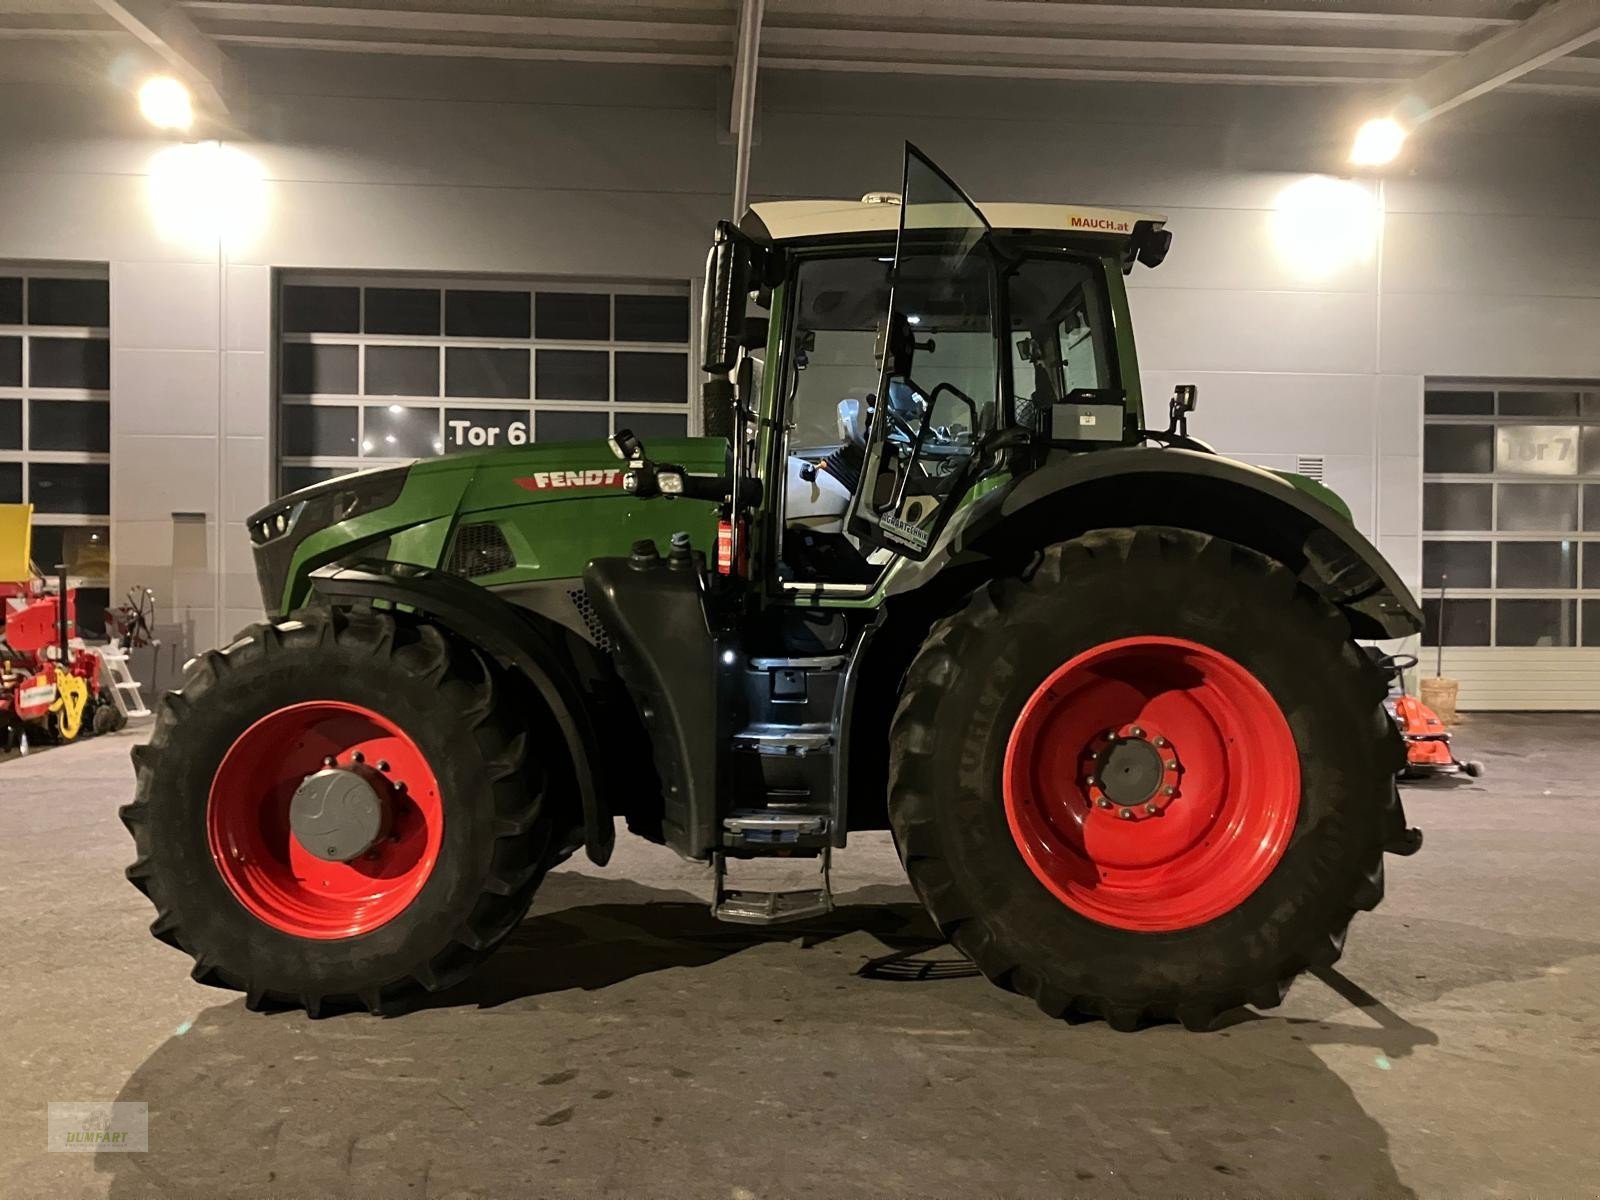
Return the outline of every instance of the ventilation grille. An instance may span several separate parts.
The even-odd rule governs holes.
[[[463,577],[471,578],[508,570],[516,565],[515,556],[498,525],[491,523],[477,523],[462,526],[457,530],[447,568],[450,573]]]
[[[1296,473],[1321,482],[1324,478],[1325,461],[1322,455],[1301,455],[1296,457]]]
[[[608,633],[585,590],[581,588],[569,590],[569,597],[588,631],[592,640],[597,647],[609,652],[612,646]]]

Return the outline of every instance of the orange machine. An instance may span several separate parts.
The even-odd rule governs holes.
[[[1464,773],[1472,778],[1483,774],[1483,764],[1476,760],[1460,760],[1453,754],[1450,732],[1433,711],[1417,697],[1410,694],[1406,685],[1405,672],[1416,667],[1419,660],[1413,655],[1374,655],[1378,665],[1388,673],[1392,685],[1385,705],[1406,743],[1407,763],[1400,773],[1401,779],[1415,779]]]

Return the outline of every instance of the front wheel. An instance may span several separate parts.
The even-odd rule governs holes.
[[[934,630],[911,668],[891,733],[890,820],[910,879],[944,933],[994,981],[1030,995],[1048,1013],[1100,1016],[1122,1029],[1173,1018],[1200,1029],[1239,1004],[1275,1005],[1298,972],[1337,960],[1350,918],[1381,899],[1383,845],[1400,821],[1393,778],[1404,749],[1383,708],[1383,676],[1353,645],[1344,619],[1280,565],[1238,545],[1182,529],[1103,530],[1048,548],[1029,577],[994,581]]]
[[[195,979],[246,992],[250,1005],[301,1005],[314,1015],[330,1004],[385,1010],[419,990],[437,990],[457,982],[521,920],[550,860],[551,824],[543,797],[546,772],[500,695],[495,668],[430,626],[375,614],[316,609],[285,622],[254,626],[224,650],[208,652],[189,664],[182,689],[162,699],[149,745],[136,748],[137,797],[120,812],[139,853],[127,876],[157,907],[152,933],[195,958]]]

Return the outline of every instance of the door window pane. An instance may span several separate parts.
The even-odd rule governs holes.
[[[284,287],[282,295],[281,320],[283,330],[287,332],[324,333],[354,333],[360,330],[360,293],[357,287],[345,287],[300,285]]]
[[[1430,390],[1425,393],[1425,414],[1430,415],[1492,415],[1494,411],[1494,397],[1492,392],[1486,391],[1475,392],[1467,391]]]
[[[1495,640],[1499,646],[1573,646],[1576,641],[1576,613],[1574,601],[1568,599],[1500,599],[1496,601]]]
[[[53,387],[103,390],[109,388],[109,342],[102,338],[71,338],[29,337],[29,385],[36,387]]]
[[[22,280],[18,277],[0,277],[0,325],[19,325],[23,323],[22,314]]]
[[[1431,531],[1485,531],[1491,529],[1493,499],[1492,486],[1487,484],[1460,484],[1428,482],[1424,484],[1424,528]]]
[[[598,411],[565,410],[542,410],[537,413],[535,431],[538,440],[542,442],[585,440],[608,437],[610,433],[608,413]]]
[[[355,456],[358,451],[358,410],[354,407],[339,407],[296,405],[284,405],[281,411],[281,448],[283,455],[293,457],[321,455],[334,456]]]
[[[1583,530],[1590,532],[1600,532],[1600,484],[1588,484],[1583,486]]]
[[[368,345],[366,349],[366,368],[363,394],[370,396],[398,395],[415,396],[437,396],[439,384],[439,350],[433,346],[386,346]]]
[[[22,448],[22,410],[23,400],[0,398],[0,450],[18,450]]]
[[[1430,542],[1423,545],[1423,587],[1430,588],[1446,586],[1453,588],[1486,588],[1490,586],[1491,544],[1487,542]]]
[[[562,340],[607,340],[610,336],[610,295],[605,293],[575,293],[541,292],[536,297],[536,314],[535,335],[541,339]]]
[[[58,565],[65,565],[71,575],[93,582],[106,582],[110,575],[109,530],[104,526],[58,526],[35,524],[33,532],[32,557],[42,570],[51,571]]]
[[[527,338],[530,334],[530,297],[527,291],[451,290],[445,293],[446,332],[449,336],[504,338]]]
[[[1584,427],[1581,435],[1580,468],[1583,474],[1600,474],[1600,425]]]
[[[1600,590],[1600,542],[1585,542],[1582,549],[1582,588]]]
[[[441,330],[441,295],[437,289],[389,288],[366,288],[364,320],[366,332],[380,334],[438,335]]]
[[[9,337],[0,337],[0,387],[19,387],[22,382],[22,338],[14,336]]]
[[[1578,414],[1578,393],[1569,391],[1500,391],[1499,396],[1499,412],[1503,415],[1532,416],[1573,417]]]
[[[1485,646],[1490,644],[1490,619],[1491,601],[1487,599],[1448,599],[1443,616],[1444,645],[1465,646]],[[1424,644],[1432,646],[1439,646],[1440,604],[1439,598],[1428,598],[1423,600],[1424,627]]]
[[[619,351],[616,355],[616,400],[620,403],[686,402],[688,390],[687,376],[688,362],[687,355],[670,353],[627,352]]]
[[[615,426],[617,430],[628,429],[645,439],[656,437],[687,437],[687,418],[685,414],[660,412],[618,412],[615,416]]]
[[[687,342],[689,334],[689,298],[682,296],[640,295],[618,294],[615,298],[616,339],[620,341]]]
[[[41,325],[107,327],[109,323],[108,281],[104,280],[64,279],[34,277],[28,283],[28,320],[30,324]]]
[[[530,412],[526,409],[448,408],[445,412],[444,439],[446,453],[477,449],[523,445],[529,441],[532,421]]]
[[[1583,628],[1582,645],[1590,647],[1600,647],[1600,599],[1583,599],[1582,604],[1582,616]]]
[[[1555,533],[1578,529],[1579,488],[1573,484],[1499,484],[1496,528],[1502,531]]]
[[[107,514],[109,510],[109,468],[106,464],[49,463],[34,462],[30,468],[30,498],[38,511],[46,513]]]
[[[1493,469],[1494,428],[1489,425],[1432,425],[1425,429],[1423,470],[1429,473],[1487,473]]]
[[[446,350],[446,396],[497,399],[528,399],[530,390],[529,365],[529,351],[522,349],[499,349],[468,347],[451,347]]]
[[[0,503],[22,503],[22,467],[20,463],[10,462],[0,462]]]
[[[358,391],[358,347],[351,345],[319,345],[292,343],[283,346],[281,391],[286,394],[297,395],[323,394],[352,395]]]
[[[538,350],[536,367],[537,398],[543,399],[603,402],[609,398],[609,355],[603,351],[545,350]]]
[[[1571,541],[1519,542],[1502,541],[1497,546],[1496,586],[1507,589],[1571,588],[1576,586],[1577,572],[1577,543]]]
[[[365,410],[361,449],[363,455],[386,457],[428,457],[444,452],[439,430],[440,409],[433,407],[389,405],[385,406],[368,406]]]
[[[109,404],[103,401],[35,400],[29,401],[29,447],[34,450],[109,452]]]

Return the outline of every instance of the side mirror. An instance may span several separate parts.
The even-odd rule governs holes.
[[[745,305],[750,288],[750,263],[736,232],[729,222],[722,222],[717,226],[716,239],[708,254],[702,303],[703,369],[710,374],[724,374],[732,370],[737,361],[744,334]]]

